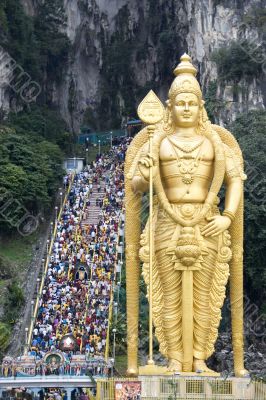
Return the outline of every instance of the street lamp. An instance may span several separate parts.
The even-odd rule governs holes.
[[[50,234],[52,237],[53,231],[53,222],[51,222],[50,225]]]
[[[40,278],[37,278],[37,296],[39,292]]]
[[[118,320],[118,309],[119,295],[118,296],[118,301],[116,302],[114,302],[114,313],[115,315],[114,324],[116,327]],[[119,286],[118,289],[119,291]]]
[[[42,274],[44,274],[45,270],[45,260],[43,257],[42,262]]]
[[[28,329],[26,326],[25,331],[25,338],[26,350],[27,348],[28,334]]]
[[[110,135],[111,133],[110,139],[110,143],[112,149],[113,135],[112,137],[113,133],[111,130]]]
[[[121,282],[122,273],[123,261],[122,260],[118,260],[119,268],[119,281]]]
[[[47,241],[47,247],[46,245],[47,255],[49,251],[49,244],[50,242],[48,238]]]
[[[89,149],[87,147],[86,149],[86,168],[88,165],[88,153]]]
[[[115,363],[115,356],[116,346],[115,348],[116,344],[116,334],[117,330],[115,329],[112,330],[113,334],[113,358]]]
[[[101,152],[101,140],[98,140],[98,153],[100,156]]]
[[[117,283],[117,305],[118,305],[120,297],[120,292],[121,282],[121,270],[120,272],[120,281],[118,282]],[[116,321],[117,319],[117,314],[116,316]]]
[[[60,207],[62,210],[63,198],[63,194],[61,190],[60,192]]]
[[[31,300],[31,316],[33,316],[33,310],[34,304],[34,300]]]
[[[55,220],[57,220],[58,215],[57,214],[58,208],[59,207],[55,206]]]

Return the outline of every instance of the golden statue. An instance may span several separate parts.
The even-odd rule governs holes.
[[[232,335],[234,355],[234,367],[236,376],[245,376],[248,372],[244,369],[243,352],[243,183],[245,178],[241,151],[237,142],[229,131],[216,125],[212,125],[208,119],[199,83],[195,77],[197,71],[188,55],[184,54],[174,72],[176,76],[170,88],[165,110],[154,93],[150,92],[139,108],[139,114],[143,121],[151,124],[138,133],[128,148],[125,165],[126,209],[126,269],[127,291],[128,355],[128,373],[135,376],[138,372],[138,331],[140,262],[143,261],[143,275],[148,288],[150,307],[150,333],[154,325],[161,352],[168,360],[168,372],[195,372],[212,373],[206,365],[206,361],[214,351],[214,345],[217,338],[226,285],[230,274],[230,290],[232,321]],[[142,194],[145,190],[150,192],[150,217],[144,230],[141,234],[141,218]],[[224,182],[226,186],[224,211],[220,215],[218,194]],[[154,363],[152,357],[152,340],[150,340],[150,366]]]

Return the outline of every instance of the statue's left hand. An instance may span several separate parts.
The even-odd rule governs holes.
[[[229,217],[225,216],[218,215],[211,217],[207,218],[208,221],[210,221],[201,231],[202,235],[206,236],[206,237],[210,236],[214,237],[217,236],[230,227],[231,221]]]

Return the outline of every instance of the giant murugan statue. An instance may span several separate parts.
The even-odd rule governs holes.
[[[174,72],[176,76],[170,88],[163,119],[151,128],[146,127],[136,135],[128,149],[125,166],[126,188],[126,263],[128,342],[128,374],[138,374],[138,331],[140,262],[143,262],[143,275],[148,288],[153,322],[161,353],[168,359],[168,372],[200,372],[211,373],[205,362],[214,351],[227,282],[230,275],[230,290],[232,321],[232,334],[235,375],[240,376],[246,375],[243,358],[243,183],[244,177],[241,151],[237,142],[229,131],[210,122],[205,109],[201,89],[195,76],[197,71],[186,53]],[[154,190],[152,213],[143,231],[141,225],[142,192]],[[220,213],[218,196],[223,183],[226,187],[224,210]],[[154,139],[149,149],[149,139],[152,134]],[[152,107],[156,114],[156,104]],[[148,185],[152,178],[152,186]]]

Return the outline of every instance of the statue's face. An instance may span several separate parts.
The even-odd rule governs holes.
[[[176,126],[183,127],[193,127],[198,125],[199,116],[200,112],[200,105],[198,97],[192,93],[182,93],[177,95],[172,106],[172,115],[173,121]]]

